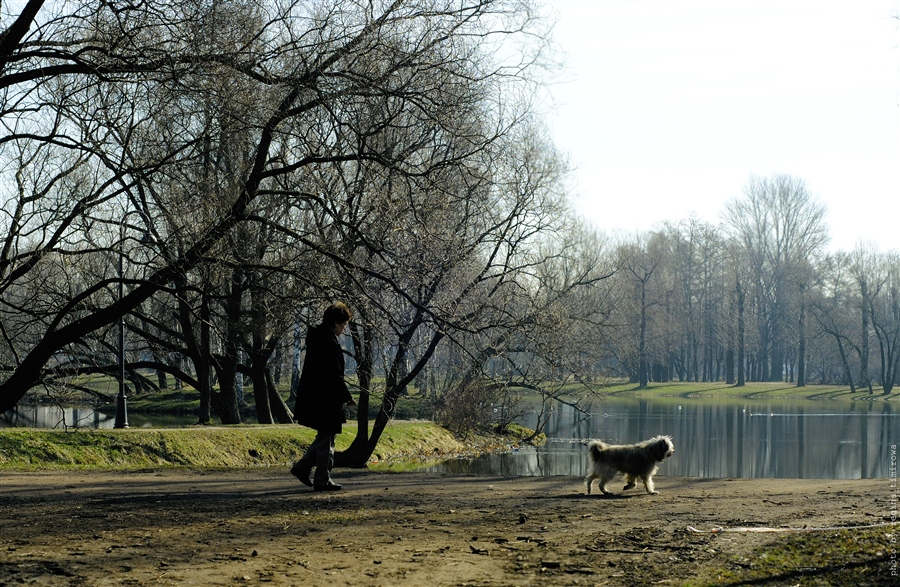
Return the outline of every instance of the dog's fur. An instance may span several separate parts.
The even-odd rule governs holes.
[[[593,480],[599,479],[599,488],[605,494],[611,493],[607,488],[607,484],[620,472],[624,475],[626,483],[623,491],[635,487],[635,481],[640,477],[648,494],[659,494],[655,491],[652,477],[657,472],[658,464],[674,454],[675,450],[670,436],[658,436],[636,444],[626,445],[609,445],[599,440],[591,442],[588,446],[592,470],[585,480],[588,494],[590,494]]]

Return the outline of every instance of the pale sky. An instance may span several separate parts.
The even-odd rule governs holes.
[[[549,9],[559,16],[554,35],[567,67],[550,89],[555,102],[547,117],[555,142],[576,168],[573,188],[579,212],[605,234],[632,234],[656,228],[663,221],[698,218],[718,224],[727,201],[740,196],[751,174],[766,176],[782,173],[803,178],[812,194],[829,208],[830,250],[851,250],[861,241],[885,251],[900,248],[900,61],[899,0],[548,0]]]

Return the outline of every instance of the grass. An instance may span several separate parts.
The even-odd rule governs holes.
[[[891,584],[891,552],[896,552],[896,535],[891,535],[892,527],[791,534],[755,551],[751,557],[738,557],[726,568],[707,571],[699,578],[686,582],[686,586],[788,585],[802,587],[845,585],[859,587]]]
[[[195,417],[199,413],[200,397],[198,391],[189,386],[176,390],[169,389],[154,393],[131,393],[128,397],[128,413],[147,414],[176,414]],[[411,419],[429,419],[433,411],[431,404],[419,394],[402,395],[397,401],[395,417],[402,420]],[[253,386],[244,388],[244,399],[245,405],[241,410],[242,418],[246,420],[255,420],[255,407]],[[375,398],[370,402],[369,417],[374,419],[380,408],[380,399]],[[114,413],[115,403],[110,403],[100,409]],[[280,395],[287,401],[289,394],[288,389],[279,389]],[[104,382],[98,382],[94,386],[102,386]],[[288,407],[293,410],[292,402]]]
[[[882,395],[879,387],[874,395],[869,395],[866,390],[857,389],[853,394],[848,386],[830,385],[808,385],[804,387],[798,387],[794,384],[781,382],[755,382],[739,387],[721,382],[667,382],[663,383],[650,383],[647,387],[641,388],[635,383],[619,384],[601,388],[600,392],[605,394],[641,397],[677,397],[687,399],[714,399],[718,398],[765,399],[851,400],[856,401],[876,401],[895,400],[900,398],[900,386],[896,387],[889,396]]]
[[[314,430],[294,425],[242,425],[223,427],[196,426],[187,428],[102,430],[78,429],[69,431],[16,428],[0,429],[0,469],[22,469],[26,470],[83,468],[140,470],[149,468],[186,467],[206,469],[249,467],[286,466],[298,458],[313,439]],[[431,422],[396,422],[385,429],[372,460],[373,466],[389,468],[400,463],[420,462],[425,459],[445,458],[491,449],[502,442],[490,437],[473,438],[464,444],[448,431]],[[355,434],[355,427],[347,425],[343,434],[337,437],[336,448],[340,450],[348,447]]]

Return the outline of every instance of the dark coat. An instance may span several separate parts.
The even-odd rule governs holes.
[[[346,419],[343,409],[345,403],[352,401],[352,397],[344,380],[344,355],[337,338],[329,326],[321,324],[308,331],[306,353],[298,385],[294,414],[298,423],[328,434],[339,434]]]

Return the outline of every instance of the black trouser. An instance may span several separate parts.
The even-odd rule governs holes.
[[[315,439],[309,446],[306,452],[303,456],[294,466],[300,470],[309,471],[315,466],[314,485],[325,485],[331,482],[330,473],[333,467],[334,461],[334,448],[336,435],[323,432],[317,432]]]

